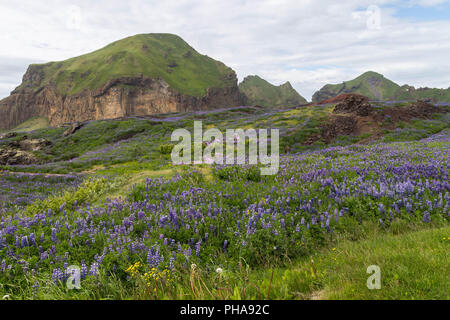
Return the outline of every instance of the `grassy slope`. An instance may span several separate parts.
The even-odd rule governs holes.
[[[168,155],[161,155],[159,151],[160,145],[170,143],[170,136],[174,129],[183,127],[191,129],[194,119],[203,121],[204,129],[215,127],[225,132],[226,128],[241,128],[245,129],[254,128],[280,128],[280,141],[281,153],[285,153],[287,146],[292,153],[320,147],[324,143],[318,142],[312,145],[304,145],[310,136],[319,133],[321,123],[328,118],[333,108],[332,106],[309,106],[295,109],[279,111],[269,107],[259,109],[248,107],[235,108],[231,110],[221,111],[213,111],[204,115],[186,114],[162,115],[160,120],[181,118],[179,120],[165,121],[138,119],[129,119],[118,121],[93,121],[86,125],[69,137],[61,137],[65,128],[52,128],[40,129],[26,134],[29,138],[45,138],[51,141],[52,145],[35,154],[44,161],[53,163],[38,166],[12,167],[4,167],[0,168],[19,171],[62,173],[89,171],[100,166],[105,170],[110,169],[119,174],[117,164],[123,164],[136,170],[157,170],[169,162]],[[383,142],[418,140],[439,132],[449,127],[449,113],[437,115],[429,120],[420,119],[395,124],[396,129],[390,130],[384,130]],[[371,138],[371,132],[356,136],[338,136],[332,145],[346,145]],[[0,146],[22,138],[23,132],[16,137],[0,141]],[[388,123],[389,119],[384,120]]]
[[[350,241],[337,242],[336,247],[326,249],[307,260],[300,261],[292,270],[278,270],[281,274],[277,279],[287,280],[284,284],[280,283],[274,285],[276,289],[278,285],[279,295],[283,292],[291,298],[297,297],[323,299],[448,299],[448,252],[450,241],[450,227],[409,232],[400,235],[376,234],[366,240],[354,242]],[[369,275],[366,268],[371,265],[378,265],[381,270],[381,290],[369,290],[365,284]]]
[[[334,94],[331,96],[336,96],[341,93],[356,93],[361,94],[367,96],[371,99],[376,100],[389,100],[389,98],[393,97],[395,93],[398,89],[399,85],[383,77],[382,75],[375,72],[370,71],[365,73],[350,81],[346,81],[340,84],[328,84],[321,89],[321,91],[326,91]],[[370,79],[375,79],[380,82],[377,86],[373,86],[368,82],[372,80]],[[313,97],[313,101],[318,101],[317,96],[317,91]]]
[[[406,90],[407,87],[402,87],[395,93],[395,100],[410,100],[427,99],[431,99],[437,102],[450,102],[450,89],[427,88],[423,88],[412,90]]]
[[[307,102],[291,85],[289,82],[279,86],[275,86],[258,76],[247,76],[239,86],[240,91],[246,96],[247,104],[254,105],[258,105],[270,107],[282,107],[295,106]]]
[[[15,132],[29,132],[41,129],[45,129],[49,127],[49,124],[48,119],[41,117],[36,117],[28,120],[18,126],[10,131]]]
[[[234,74],[233,70],[221,63],[197,52],[178,36],[170,34],[141,34],[114,42],[103,48],[94,52],[60,62],[52,62],[41,65],[30,65],[31,69],[44,74],[44,78],[40,86],[47,85],[51,83],[55,84],[60,93],[70,95],[80,92],[85,89],[97,89],[111,79],[127,76],[137,76],[142,75],[155,78],[161,77],[172,87],[182,93],[197,96],[203,95],[207,87],[215,87],[220,88],[234,85],[235,78],[231,77],[227,80],[227,75]]]

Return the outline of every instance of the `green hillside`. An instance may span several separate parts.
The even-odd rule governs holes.
[[[386,78],[382,75],[372,71],[369,71],[352,80],[344,82],[340,84],[327,84],[313,95],[313,100],[315,102],[331,98],[344,93],[356,93],[364,95],[368,97],[372,100],[388,100],[395,95],[396,91],[400,88],[397,84]]]
[[[289,82],[279,86],[273,85],[258,76],[254,75],[255,76],[247,76],[239,85],[239,89],[247,105],[258,105],[270,107],[287,107],[299,105],[307,102],[291,85]]]
[[[87,89],[94,89],[99,88],[109,80],[121,77],[145,76],[155,78],[159,77],[163,79],[173,88],[181,93],[196,96],[203,96],[207,87],[221,88],[235,85],[236,81],[235,72],[222,63],[199,53],[178,36],[171,34],[141,34],[117,41],[101,49],[91,53],[59,62],[54,62],[38,65],[30,65],[21,87],[30,87],[36,90],[46,85],[55,85],[59,93],[66,95],[72,95]]]
[[[405,85],[398,89],[393,98],[393,100],[419,100],[430,99],[435,102],[450,102],[450,86],[448,89],[430,88],[419,88],[417,89],[411,86]]]
[[[316,102],[332,98],[345,93],[355,93],[364,95],[368,97],[372,100],[378,100],[387,101],[391,100],[396,101],[409,100],[407,101],[424,100],[430,99],[435,102],[450,102],[450,86],[448,89],[428,88],[419,88],[417,89],[408,85],[401,86],[384,77],[384,76],[375,72],[369,71],[352,80],[344,82],[340,84],[327,84],[313,95],[313,101]]]

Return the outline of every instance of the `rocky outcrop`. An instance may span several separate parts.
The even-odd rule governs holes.
[[[37,158],[30,152],[10,147],[3,147],[1,148],[0,149],[0,165],[25,165],[32,164],[37,162]]]
[[[330,119],[330,121],[322,126],[321,135],[322,140],[328,143],[332,142],[337,136],[344,135],[349,135],[354,134],[357,126],[357,121],[354,117],[346,116],[335,116]]]
[[[47,140],[42,138],[36,139],[29,139],[25,136],[24,138],[18,141],[11,142],[8,146],[26,151],[37,151],[41,150],[47,146],[51,145],[51,142]]]
[[[25,136],[19,140],[10,142],[9,144],[0,147],[0,165],[25,165],[37,163],[38,159],[32,152],[43,150],[47,146],[51,145],[51,142],[43,138],[35,139],[30,139],[26,136]]]
[[[71,123],[67,129],[63,132],[62,137],[66,137],[71,135],[83,127],[83,123],[75,122],[73,123]]]
[[[333,112],[336,113],[351,113],[360,116],[368,116],[372,111],[372,106],[370,105],[368,97],[356,94],[349,94],[340,102],[335,105]]]
[[[0,101],[0,129],[9,129],[33,117],[47,117],[51,126],[56,126],[71,122],[81,122],[89,120],[97,120],[110,119],[134,115],[147,115],[161,113],[179,112],[205,110],[214,108],[235,106],[239,105],[239,92],[236,79],[236,85],[232,87],[220,88],[207,88],[204,96],[198,97],[181,94],[172,88],[162,79],[154,79],[142,76],[140,77],[123,77],[109,81],[99,89],[93,90],[85,90],[78,94],[70,96],[66,96],[59,94],[54,86],[50,85],[41,87],[37,90],[26,86],[20,86],[7,98]],[[24,77],[29,82],[32,78],[34,84],[38,83],[42,77],[38,73],[30,75],[30,69]]]

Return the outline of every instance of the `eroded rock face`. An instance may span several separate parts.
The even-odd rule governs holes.
[[[321,134],[322,138],[325,142],[329,143],[338,136],[343,135],[350,135],[354,133],[356,129],[357,124],[357,120],[353,117],[349,116],[334,116],[328,123],[323,126]]]
[[[9,129],[23,122],[32,117],[47,117],[51,126],[57,126],[66,123],[119,118],[134,115],[147,115],[159,113],[182,112],[204,110],[223,107],[238,106],[240,101],[236,79],[236,86],[223,88],[207,88],[205,96],[197,97],[181,94],[170,87],[164,80],[144,77],[124,77],[107,82],[102,88],[95,90],[86,90],[79,94],[71,96],[61,96],[52,85],[42,87],[38,90],[34,90],[28,87],[19,87],[7,98],[0,101],[0,128]],[[35,75],[38,82],[40,75]],[[32,76],[27,73],[26,77]]]
[[[349,113],[354,114],[360,116],[368,116],[372,112],[372,108],[367,97],[361,95],[355,94],[351,94],[347,96],[346,95],[345,99],[337,104],[336,105],[333,111],[335,113]]]
[[[431,101],[429,100],[418,100],[418,101],[410,106],[409,109],[413,116],[425,118],[429,117],[431,114],[438,113],[442,112],[442,108],[436,106],[429,103]]]

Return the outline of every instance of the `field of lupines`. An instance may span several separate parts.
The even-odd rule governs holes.
[[[0,148],[26,136],[31,139],[38,138],[45,138],[52,143],[43,149],[34,153],[39,160],[38,164],[28,165],[0,166],[0,170],[27,172],[66,174],[89,171],[97,167],[110,167],[136,161],[153,170],[157,170],[169,163],[169,157],[163,158],[159,152],[159,146],[170,142],[171,133],[178,128],[192,128],[194,120],[202,120],[205,128],[215,127],[223,131],[229,128],[279,129],[281,153],[288,147],[291,153],[306,151],[324,147],[323,142],[317,141],[309,146],[304,144],[311,136],[320,132],[320,126],[329,116],[333,109],[332,104],[323,106],[312,106],[295,109],[278,110],[271,108],[242,107],[230,109],[163,115],[146,118],[132,118],[108,121],[90,121],[72,135],[63,138],[64,128],[47,128],[26,132],[17,131],[17,136],[0,140]],[[432,119],[417,119],[410,122],[398,123],[395,129],[385,130],[383,140],[385,142],[420,140],[449,127],[449,113],[434,115]],[[331,146],[343,146],[369,139],[372,133],[365,133],[360,135],[348,136],[338,136]],[[374,108],[379,111],[386,107],[381,105]],[[392,124],[389,119],[385,119],[386,123]]]
[[[231,272],[245,268],[262,268],[274,265],[282,265],[293,259],[308,255],[330,241],[352,233],[358,226],[366,222],[375,223],[381,232],[399,221],[418,224],[448,225],[450,189],[448,176],[449,132],[444,133],[418,142],[384,143],[366,146],[356,145],[312,151],[282,157],[280,171],[276,176],[260,176],[257,168],[249,166],[222,166],[185,168],[171,178],[149,178],[145,183],[136,185],[127,198],[111,199],[94,203],[72,202],[49,206],[45,210],[39,205],[37,212],[2,214],[0,227],[0,293],[20,297],[37,298],[48,297],[49,292],[64,291],[64,282],[69,276],[66,267],[77,264],[81,269],[82,287],[105,288],[112,282],[136,296],[135,288],[149,291],[144,297],[162,298],[179,297],[177,283],[187,277],[193,284],[193,270],[216,274]],[[100,294],[96,298],[109,298]],[[76,297],[76,290],[70,293]]]
[[[18,211],[22,210],[28,205],[33,203],[38,200],[42,200],[53,194],[57,194],[63,190],[75,188],[80,184],[83,179],[82,176],[74,175],[52,175],[38,174],[16,173],[0,173],[0,215],[10,211]]]

